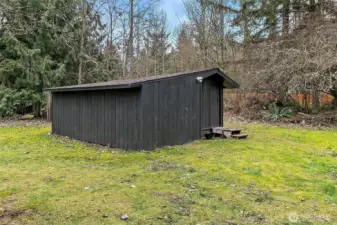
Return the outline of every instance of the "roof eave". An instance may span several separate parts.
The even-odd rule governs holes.
[[[236,83],[235,84],[224,81],[223,86],[223,88],[228,89],[236,89],[240,88],[240,85]]]
[[[140,88],[141,86],[141,84],[129,84],[125,85],[112,85],[100,86],[82,87],[77,87],[59,88],[50,88],[44,89],[44,91],[49,92],[68,92],[79,91],[98,90],[106,90],[121,89]]]
[[[163,77],[155,80],[151,80],[139,81],[136,82],[116,85],[117,84],[110,84],[99,86],[100,85],[90,86],[83,85],[77,86],[57,87],[44,89],[44,91],[57,92],[83,91],[94,90],[99,90],[120,89],[125,89],[141,87],[143,83],[144,84],[149,82],[153,82],[157,80],[161,80],[175,78],[173,77]],[[187,75],[192,76],[190,75],[198,76],[199,74],[204,78],[206,78],[212,76],[216,74],[222,77],[223,81],[223,88],[231,89],[238,88],[239,88],[239,84],[234,81],[218,68],[212,68],[214,69],[209,69],[200,71],[188,72],[185,74],[180,74],[183,75]]]
[[[222,77],[224,81],[223,84],[223,88],[229,89],[233,89],[238,88],[241,86],[238,83],[233,80],[219,69],[220,68],[216,68],[216,69],[208,71],[208,73],[203,77],[206,78],[210,76],[214,76],[212,75],[217,74]]]
[[[219,69],[217,69],[219,74],[224,78],[224,88],[231,89],[240,88],[240,85],[236,82],[230,78],[230,77],[225,74]]]

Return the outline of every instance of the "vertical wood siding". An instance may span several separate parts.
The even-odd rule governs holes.
[[[128,90],[91,91],[71,92],[57,92],[53,93],[53,118],[52,133],[67,136],[76,139],[88,142],[124,149],[138,149],[140,125],[139,107],[140,89],[130,89]]]
[[[201,138],[200,112],[200,99],[201,83],[197,82],[195,77],[185,77],[177,79],[172,79],[164,80],[143,84],[141,99],[142,131],[142,149],[152,149],[169,145],[176,145],[199,139]]]
[[[151,150],[162,146],[183,144],[195,140],[200,139],[202,134],[201,129],[212,126],[220,126],[222,122],[222,80],[215,76],[205,79],[203,83],[196,82],[196,76],[187,76],[151,82],[142,84],[142,88],[94,91],[60,92],[53,92],[52,119],[53,123],[52,132],[59,135],[69,136],[75,139],[122,149],[140,149]]]
[[[202,116],[201,121],[202,127],[201,129],[213,127],[218,126],[222,126],[223,121],[222,116],[223,105],[222,96],[223,91],[222,88],[221,80],[217,79],[217,77],[211,77],[207,79],[206,78],[203,82],[202,91],[202,101],[201,105],[202,109]]]

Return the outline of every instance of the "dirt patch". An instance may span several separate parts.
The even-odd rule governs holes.
[[[291,128],[303,128],[308,129],[312,128],[322,130],[328,130],[337,128],[337,116],[336,112],[324,113],[317,115],[307,115],[295,114],[291,119],[284,118],[277,122],[271,122],[260,119],[250,119],[245,117],[241,115],[238,115],[230,111],[224,112],[224,121],[231,124],[244,124],[242,125],[248,124],[253,125],[251,124],[259,125],[257,124],[270,125],[275,125],[280,127]]]
[[[264,213],[258,212],[244,212],[243,210],[242,215],[243,217],[245,222],[247,222],[249,224],[267,224],[267,220],[266,220],[264,215],[262,214]]]
[[[11,220],[16,218],[22,216],[32,215],[33,214],[33,210],[5,210],[2,212],[0,212],[0,220]]]
[[[18,119],[0,118],[0,127],[39,127],[50,126],[51,124],[51,122],[46,121],[48,120],[40,119],[22,120]]]
[[[1,201],[0,212],[0,222],[6,224],[10,224],[16,219],[23,216],[27,216],[32,215],[36,213],[35,211],[30,209],[26,210],[20,209],[15,209],[15,206],[14,208],[13,203],[16,201],[12,199],[12,200]]]
[[[176,163],[167,161],[159,161],[154,160],[151,164],[149,170],[154,171],[162,171],[162,170],[164,171],[173,169],[177,169],[179,167]]]
[[[305,125],[318,126],[332,127],[336,127],[337,125],[337,111],[330,111],[332,112],[319,113],[321,114],[314,115],[310,115],[302,113],[297,113],[293,118],[287,119],[285,119],[281,122],[289,123]]]
[[[192,214],[192,210],[191,205],[196,204],[196,200],[193,199],[189,196],[172,196],[168,198],[168,199],[171,204],[174,205],[175,212],[174,213],[179,215],[182,216],[189,216]]]

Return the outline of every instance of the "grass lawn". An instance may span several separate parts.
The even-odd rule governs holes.
[[[150,153],[142,152],[127,152],[96,146],[92,146],[65,138],[48,136],[51,127],[16,127],[0,128],[0,224],[194,224],[337,224],[337,132],[299,129],[291,129],[261,125],[240,126],[250,135],[249,140],[223,140],[199,141],[181,146],[163,148]],[[123,222],[120,218],[121,214],[128,214],[129,218]]]

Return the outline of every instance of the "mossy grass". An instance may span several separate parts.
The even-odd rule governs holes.
[[[218,139],[207,141],[196,141],[182,146],[168,147],[149,152],[125,151],[87,144],[67,138],[46,135],[50,132],[50,127],[16,127],[0,128],[0,195],[1,201],[0,222],[18,224],[336,224],[337,218],[337,132],[276,127],[268,125],[239,125],[250,137],[246,140],[230,140]],[[128,214],[129,218],[123,222],[120,218],[121,214]]]

